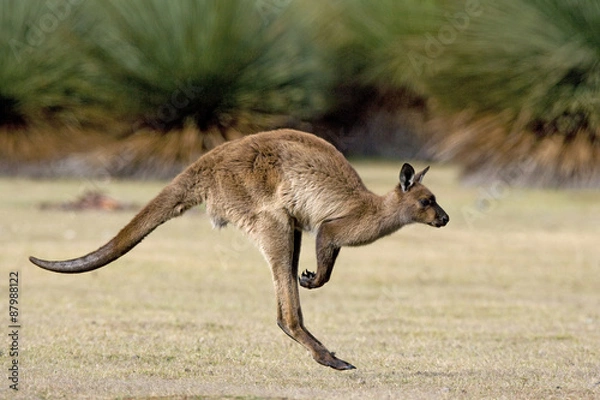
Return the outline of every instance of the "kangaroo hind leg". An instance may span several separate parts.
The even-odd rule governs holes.
[[[293,219],[286,226],[282,226],[280,220],[273,218],[260,218],[260,227],[256,227],[251,234],[258,245],[271,268],[277,304],[277,324],[286,334],[309,350],[316,362],[340,370],[354,369],[355,367],[348,363],[335,357],[327,348],[308,331],[304,325],[298,290],[298,263],[302,233],[294,228]]]

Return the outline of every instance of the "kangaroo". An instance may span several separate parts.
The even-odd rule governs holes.
[[[312,289],[321,287],[330,280],[335,261],[341,247],[366,245],[411,223],[423,223],[436,227],[446,226],[450,216],[437,204],[435,196],[421,183],[429,167],[418,173],[408,163],[402,166],[399,176],[399,184],[383,197],[368,190],[353,167],[333,145],[311,134],[286,129],[259,133],[225,143],[206,153],[176,177],[112,239],[97,250],[81,257],[63,261],[47,261],[33,257],[29,260],[41,268],[62,273],[82,273],[102,267],[127,253],[157,227],[194,206],[203,203],[214,227],[222,227],[231,224],[242,230],[257,246],[270,266],[276,297],[278,326],[288,335],[307,349],[318,363],[339,370],[355,369],[353,365],[336,357],[305,328],[300,304],[298,282],[303,288]],[[303,230],[316,234],[316,272],[305,270],[299,277],[298,264]]]

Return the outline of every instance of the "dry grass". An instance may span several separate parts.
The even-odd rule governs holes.
[[[351,372],[337,372],[315,364],[305,350],[285,336],[275,325],[275,307],[269,272],[259,253],[233,228],[214,232],[201,209],[164,225],[124,258],[104,269],[79,276],[57,275],[40,270],[26,262],[27,255],[62,258],[90,251],[112,236],[132,215],[127,213],[40,211],[40,202],[71,200],[94,185],[123,201],[143,203],[150,199],[165,183],[0,180],[0,266],[4,280],[1,299],[7,304],[8,271],[18,270],[21,275],[21,390],[15,396],[5,379],[0,390],[1,398],[53,399],[244,398],[400,398],[467,399],[600,398],[600,255],[599,250],[600,192],[517,190],[497,182],[478,188],[457,187],[455,168],[434,166],[425,180],[451,216],[451,223],[441,230],[413,225],[370,246],[342,250],[332,280],[322,289],[301,292],[307,325],[329,348],[359,368]],[[382,193],[395,183],[399,165],[356,163],[359,171],[373,191]],[[314,268],[312,238],[306,237],[301,267]],[[7,371],[6,334],[2,362]]]
[[[450,117],[437,117],[428,122],[431,136],[428,146],[430,152],[438,160],[459,160],[462,166],[462,174],[465,182],[482,184],[491,179],[500,179],[516,165],[521,165],[520,172],[514,179],[514,185],[533,187],[560,188],[600,188],[600,147],[593,134],[589,134],[582,129],[578,133],[568,137],[559,135],[541,135],[528,128],[515,128],[515,124],[510,122],[510,113],[501,113],[475,118],[470,112],[466,111]]]

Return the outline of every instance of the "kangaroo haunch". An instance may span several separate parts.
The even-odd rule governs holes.
[[[279,130],[251,135],[219,146],[204,155],[180,174],[149,203],[108,243],[88,255],[65,261],[48,261],[30,257],[31,262],[45,269],[63,273],[81,273],[99,268],[113,261],[129,251],[158,226],[198,204],[205,203],[208,216],[217,228],[231,223],[247,234],[259,248],[271,268],[277,303],[277,324],[289,336],[307,348],[318,363],[340,370],[353,369],[352,365],[336,357],[304,327],[297,284],[309,289],[319,288],[329,280],[341,247],[366,245],[411,223],[423,223],[436,227],[446,226],[450,218],[437,203],[435,197],[421,182],[429,167],[416,174],[412,166],[405,164],[401,168],[398,185],[382,197],[368,190],[352,166],[331,144],[311,134],[290,130]],[[305,271],[298,277],[298,268],[302,231],[310,231],[316,235],[317,272]]]

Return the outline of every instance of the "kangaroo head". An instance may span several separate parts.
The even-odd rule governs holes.
[[[414,168],[409,164],[405,163],[402,167],[399,177],[400,182],[397,189],[401,199],[402,205],[406,210],[411,222],[422,223],[437,227],[445,226],[449,221],[449,216],[437,203],[434,194],[422,184],[423,177],[429,169],[427,166],[423,171],[416,174]]]

